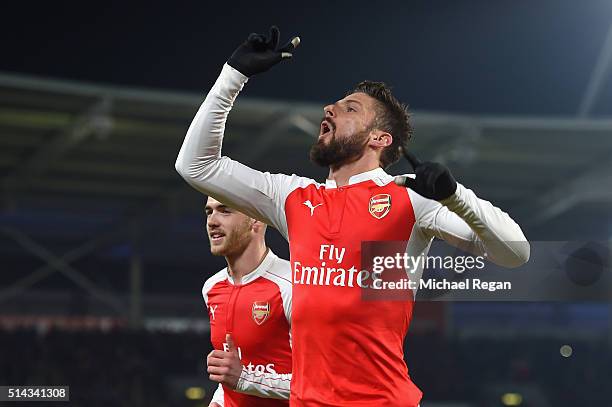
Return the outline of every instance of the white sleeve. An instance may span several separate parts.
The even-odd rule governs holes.
[[[224,395],[223,386],[219,383],[218,386],[214,393],[212,398],[211,401],[211,405],[212,403],[216,403],[218,404],[222,407],[224,407]]]
[[[290,395],[291,374],[265,373],[248,373],[246,369],[243,369],[235,390],[241,393],[247,394],[260,397],[280,399],[289,399]]]
[[[408,189],[417,220],[417,225],[428,235],[442,239],[456,247],[478,255],[486,255],[488,260],[498,265],[511,268],[520,266],[528,261],[530,254],[530,246],[520,227],[509,215],[493,205],[488,201],[478,198],[473,191],[458,183],[456,192],[450,197],[440,202],[425,198],[413,191]]]
[[[235,100],[248,78],[230,66],[225,64],[219,77],[196,114],[188,130],[175,164],[176,170],[192,187],[250,216],[273,226],[287,238],[287,230],[284,203],[289,192],[295,188],[297,184],[314,181],[292,175],[263,173],[221,155],[221,150],[226,121]]]

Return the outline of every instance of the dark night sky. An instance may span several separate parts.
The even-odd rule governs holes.
[[[21,2],[4,11],[0,28],[3,40],[0,71],[24,73],[41,76],[143,87],[202,92],[212,84],[222,64],[241,41],[252,31],[266,31],[270,24],[278,24],[285,40],[289,35],[300,34],[303,42],[292,61],[252,80],[246,94],[252,96],[320,102],[335,100],[356,82],[365,79],[383,80],[393,85],[399,97],[415,109],[473,113],[551,115],[571,116],[575,114],[612,19],[612,0],[470,1],[436,1],[375,2],[367,1],[313,1],[298,3],[270,1],[253,1],[114,3]],[[595,116],[608,115],[612,107],[612,85],[608,81],[594,112]]]

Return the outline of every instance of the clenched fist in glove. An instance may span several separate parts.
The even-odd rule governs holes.
[[[280,36],[280,32],[277,26],[271,26],[268,37],[261,34],[251,33],[246,41],[237,48],[228,60],[229,65],[243,74],[248,77],[266,71],[284,59],[288,59],[292,57],[294,49],[300,44],[300,37],[294,37],[286,44],[282,47],[277,49]]]
[[[457,191],[457,183],[447,167],[435,162],[422,162],[412,153],[402,149],[403,154],[412,166],[415,172],[416,178],[412,178],[405,176],[399,176],[395,177],[395,184],[408,187],[424,197],[440,201],[450,197]]]

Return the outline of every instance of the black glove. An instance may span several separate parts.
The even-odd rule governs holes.
[[[457,191],[457,183],[447,167],[435,162],[422,162],[413,154],[402,149],[403,155],[409,162],[413,168],[416,175],[415,179],[404,176],[399,176],[395,178],[395,184],[408,187],[424,197],[440,201],[450,197]]]
[[[278,27],[272,25],[268,37],[261,34],[251,33],[246,41],[237,48],[228,60],[229,65],[243,74],[248,77],[266,71],[282,60],[291,58],[293,50],[299,45],[300,41],[299,37],[293,37],[289,42],[277,50],[280,34]]]

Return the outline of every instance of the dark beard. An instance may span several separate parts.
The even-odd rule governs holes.
[[[341,140],[336,139],[334,134],[331,137],[328,144],[325,144],[323,139],[318,140],[310,149],[310,160],[319,166],[337,168],[354,161],[358,160],[364,153],[366,143],[370,130],[356,134],[352,137]]]

